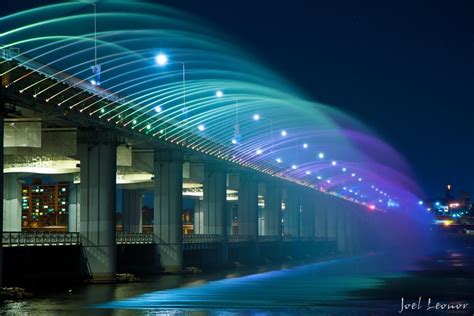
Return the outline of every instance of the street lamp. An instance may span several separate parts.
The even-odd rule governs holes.
[[[182,109],[183,113],[187,113],[186,100],[186,71],[185,62],[174,61],[169,64],[181,64],[182,66],[182,82],[183,102],[183,107]],[[159,53],[159,54],[155,56],[155,61],[158,66],[162,67],[166,66],[169,62],[168,56],[167,55],[163,53]]]
[[[273,120],[269,118],[263,117],[258,114],[254,114],[253,116],[253,120],[257,121],[261,120],[265,120],[270,122],[271,136],[271,149],[273,153],[274,141],[273,124]]]

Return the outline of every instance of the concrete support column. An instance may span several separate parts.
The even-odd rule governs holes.
[[[154,161],[154,233],[157,243],[162,266],[167,271],[177,271],[182,270],[183,266],[182,237],[182,196],[183,174],[183,155],[181,151],[174,149],[161,148],[154,151]]]
[[[285,235],[298,238],[300,237],[300,214],[301,214],[300,210],[299,195],[295,189],[288,189],[287,192],[285,204],[285,213],[287,216],[287,221],[285,221],[285,227],[287,230],[285,233]]]
[[[80,190],[81,186],[73,183],[69,187],[68,200],[69,198],[68,217],[68,232],[80,232]]]
[[[333,240],[337,239],[337,229],[338,225],[337,216],[337,208],[333,200],[336,198],[326,195],[322,197],[324,202],[324,207],[326,211],[327,221],[327,238]]]
[[[142,198],[142,190],[137,189],[129,190],[124,188],[122,195],[122,231],[126,233],[142,233],[142,209],[143,205]]]
[[[5,101],[0,99],[0,103],[2,107],[0,110],[0,167],[1,165],[0,172],[0,188],[4,188],[4,175],[3,171],[4,159],[4,128],[5,106]],[[3,249],[2,242],[3,238],[0,238],[0,286],[3,285]],[[4,229],[3,228],[4,206],[2,202],[0,205],[0,233],[3,233]],[[4,194],[3,190],[0,190],[0,197],[3,202]],[[0,85],[0,92],[4,89],[3,86],[5,85]]]
[[[205,234],[215,234],[220,235],[222,243],[221,248],[221,263],[226,263],[228,260],[227,237],[226,194],[227,186],[227,176],[226,171],[223,165],[210,163],[206,163],[204,167],[203,198],[203,214],[204,224],[203,226]]]
[[[328,220],[327,207],[326,203],[325,198],[321,193],[316,192],[315,219],[315,233],[317,238],[322,239],[327,239],[328,237]]]
[[[282,233],[281,218],[282,215],[281,208],[282,195],[281,188],[277,185],[273,183],[266,183],[265,202],[265,207],[263,211],[264,225],[263,235],[276,236],[281,237]]]
[[[238,212],[239,216],[238,223],[239,223],[238,230],[238,234],[252,236],[256,240],[258,236],[258,183],[253,175],[245,173],[241,173],[239,179],[238,206]]]
[[[21,185],[18,181],[18,176],[14,173],[8,173],[3,175],[4,186],[3,189],[3,211],[4,209],[3,218],[3,231],[19,232],[21,229],[22,216],[21,209]]]
[[[80,222],[80,229],[82,245],[91,277],[96,281],[114,280],[116,271],[116,233],[115,229],[116,219],[116,150],[117,144],[115,132],[106,130],[90,130],[79,131],[78,138],[78,153],[80,161],[81,194],[80,199],[81,209]]]
[[[314,203],[313,196],[306,192],[301,195],[301,204],[302,208],[301,213],[301,236],[311,238],[315,237],[315,224]]]
[[[336,212],[337,216],[337,240],[338,248],[339,252],[344,253],[348,252],[347,251],[346,218],[346,209],[345,211],[343,207],[337,200],[337,208]]]
[[[203,201],[198,199],[197,198],[194,202],[194,223],[193,221],[194,229],[194,234],[204,234],[203,205]]]

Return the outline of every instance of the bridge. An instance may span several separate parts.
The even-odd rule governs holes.
[[[112,38],[116,29],[110,28],[95,36],[95,59],[81,57],[93,48],[87,46],[93,38],[92,34],[62,38],[24,34],[26,27],[4,33],[0,62],[2,116],[1,120],[3,201],[0,220],[4,253],[14,248],[80,247],[89,280],[113,280],[125,253],[134,253],[134,248],[157,257],[151,262],[156,272],[180,272],[187,266],[199,264],[222,266],[237,261],[295,257],[302,254],[316,257],[355,254],[378,243],[381,219],[386,213],[403,205],[416,205],[417,197],[406,189],[410,184],[409,178],[380,161],[382,154],[373,159],[367,156],[364,145],[393,154],[388,146],[366,135],[344,116],[333,113],[330,119],[322,114],[327,109],[282,90],[280,81],[258,68],[250,70],[245,62],[239,65],[222,51],[203,40],[204,52],[193,50],[176,53],[181,59],[173,61],[155,49],[132,50],[120,40]],[[210,55],[217,59],[228,58],[222,67],[210,71],[207,62]],[[136,30],[140,44],[152,42],[144,30]],[[48,34],[62,23],[69,23],[68,19],[47,21],[55,27],[43,30]],[[93,75],[87,75],[85,69],[93,62]],[[28,41],[42,41],[40,46],[29,46]],[[160,72],[155,69],[167,65],[171,68]],[[167,45],[179,47],[173,38]],[[184,42],[193,46],[191,35]],[[348,137],[341,129],[351,130]],[[140,269],[140,259],[133,264]],[[96,57],[98,48],[103,57]]]

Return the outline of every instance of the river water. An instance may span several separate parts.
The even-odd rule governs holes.
[[[464,309],[450,311],[449,315],[474,315],[474,242],[456,242],[428,257],[413,258],[389,253],[367,253],[354,257],[333,259],[296,266],[278,266],[217,272],[209,274],[180,276],[170,275],[147,279],[141,284],[91,285],[35,291],[35,299],[4,303],[0,310],[2,314],[45,315],[233,315],[436,315],[448,315],[447,309],[441,309],[444,303],[459,303],[470,304]],[[415,302],[415,310],[404,310],[400,313],[402,296],[406,304]],[[435,308],[438,301],[440,308]]]

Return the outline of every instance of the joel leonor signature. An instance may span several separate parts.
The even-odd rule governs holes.
[[[437,311],[445,311],[452,310],[450,311],[459,310],[467,310],[470,304],[466,302],[454,302],[456,303],[448,302],[440,302],[434,301],[430,298],[423,299],[421,296],[416,300],[407,301],[403,296],[401,299],[401,305],[400,303],[401,308],[397,313],[402,313],[406,311],[416,310]]]

